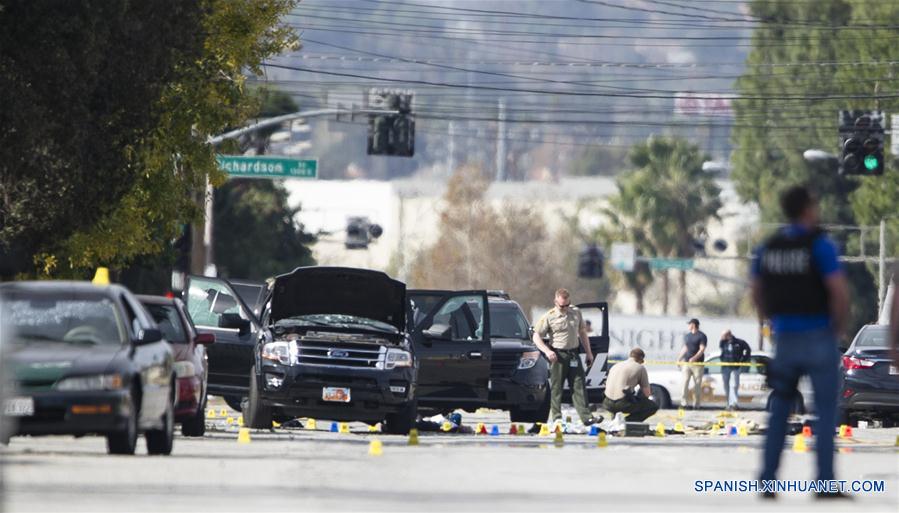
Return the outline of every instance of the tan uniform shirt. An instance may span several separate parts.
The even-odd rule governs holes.
[[[581,312],[576,307],[572,306],[564,313],[555,307],[542,316],[535,326],[535,332],[542,338],[550,337],[550,344],[552,348],[563,350],[575,349],[580,345],[579,336],[579,331],[586,328]]]
[[[640,385],[642,390],[648,390],[650,387],[647,370],[643,365],[636,362],[632,357],[627,360],[616,364],[609,370],[606,382],[605,394],[607,398],[614,401],[625,398],[625,390],[633,391],[636,385]]]

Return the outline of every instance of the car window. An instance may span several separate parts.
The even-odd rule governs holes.
[[[529,325],[527,320],[518,308],[506,306],[490,307],[490,322],[491,337],[500,338],[529,339]]]
[[[889,348],[888,339],[888,330],[886,326],[878,326],[876,327],[868,327],[862,330],[859,334],[855,344],[857,348]]]
[[[720,358],[714,357],[706,360],[706,368],[708,374],[722,374],[722,368],[720,364]]]
[[[766,374],[768,359],[767,357],[759,356],[751,356],[751,363],[757,364],[749,367],[747,372],[750,374]]]
[[[159,327],[162,332],[164,337],[168,342],[176,344],[184,344],[188,343],[187,337],[179,315],[174,305],[145,304],[145,307]]]
[[[82,345],[121,344],[126,340],[124,323],[114,303],[109,298],[83,299],[71,299],[48,297],[19,298],[8,298],[4,305],[3,320],[16,334],[16,339],[25,344],[48,342],[62,342]]]
[[[191,277],[187,298],[188,312],[195,325],[207,327],[219,327],[222,314],[239,314],[242,319],[250,320],[240,307],[238,301],[225,284],[220,281],[206,279],[198,277]]]
[[[483,339],[484,310],[483,305],[483,297],[478,295],[459,296],[449,299],[422,329],[446,333],[449,338],[455,341],[479,341]]]

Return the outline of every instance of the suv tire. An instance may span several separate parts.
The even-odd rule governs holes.
[[[406,435],[410,430],[414,428],[417,420],[417,399],[409,402],[401,410],[396,413],[388,414],[385,419],[385,424],[384,431],[389,434]]]
[[[248,397],[243,405],[242,413],[245,426],[254,429],[271,429],[273,426],[272,421],[273,421],[271,409],[263,405],[260,396],[255,369],[251,369],[250,374],[250,381]]]

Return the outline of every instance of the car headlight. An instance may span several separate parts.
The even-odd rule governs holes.
[[[286,365],[291,365],[291,346],[292,342],[283,341],[267,342],[263,345],[261,355],[262,359],[271,361]]]
[[[196,369],[193,363],[188,361],[178,361],[173,364],[173,368],[176,376],[178,378],[192,377],[196,376]]]
[[[65,378],[58,382],[55,387],[57,390],[74,391],[101,390],[112,390],[121,389],[125,383],[120,374],[107,374],[105,375],[82,376]]]
[[[529,369],[535,366],[540,357],[540,351],[528,351],[530,352],[525,352],[521,355],[518,366],[518,370],[524,370]]]
[[[391,369],[401,367],[411,367],[413,363],[412,355],[410,352],[396,348],[388,348],[385,359],[385,369]]]

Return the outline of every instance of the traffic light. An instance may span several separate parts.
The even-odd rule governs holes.
[[[603,277],[603,270],[604,256],[601,250],[594,244],[589,244],[582,249],[578,257],[578,278],[598,279]]]
[[[883,125],[883,113],[879,111],[840,111],[839,137],[840,141],[839,171],[843,175],[882,175],[884,171],[884,147],[885,131]]]
[[[370,114],[367,153],[371,155],[382,155],[412,157],[414,152],[415,120],[411,110],[412,94],[386,94],[383,103],[386,110],[397,111],[399,114]]]

